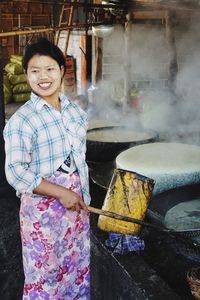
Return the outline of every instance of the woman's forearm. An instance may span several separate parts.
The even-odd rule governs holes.
[[[37,194],[45,196],[55,197],[55,198],[59,199],[63,196],[62,195],[66,190],[66,188],[56,184],[50,182],[44,179],[42,179],[41,183],[32,191],[36,194]]]
[[[66,188],[56,184],[48,182],[47,180],[43,179],[42,179],[41,183],[32,191],[35,193],[41,195],[53,197],[60,200],[60,201],[65,208],[75,210],[79,213],[80,209],[88,210],[86,205],[81,197],[76,193]]]

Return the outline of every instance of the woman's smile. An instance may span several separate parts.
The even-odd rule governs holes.
[[[51,84],[51,82],[41,82],[43,83],[38,83],[39,87],[42,89],[46,90],[50,88]]]

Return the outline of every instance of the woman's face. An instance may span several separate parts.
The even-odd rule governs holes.
[[[61,84],[61,82],[64,72],[64,67],[60,67],[57,62],[57,61],[50,57],[51,56],[41,55],[38,54],[33,56],[30,60],[28,64],[27,73],[27,78],[32,89],[35,93],[47,101],[54,98],[54,97],[58,97],[59,92]]]

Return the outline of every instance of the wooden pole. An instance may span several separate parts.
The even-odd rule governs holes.
[[[74,0],[70,1],[57,1],[51,2],[53,1],[47,1],[43,0],[33,1],[28,0],[29,3],[35,3],[42,2],[43,4],[47,4],[51,5],[56,2],[56,5],[61,5],[65,4],[70,7],[71,6],[78,7],[82,7],[88,9],[104,9],[113,8],[113,3],[104,4],[98,3],[90,3],[78,2],[74,2]],[[126,8],[126,4],[120,3],[119,4],[115,4],[115,8]],[[8,1],[7,0],[5,1],[0,1],[3,5],[3,3],[7,4]],[[16,1],[11,1],[13,2],[17,2],[20,0],[14,0]],[[23,1],[21,0],[21,2],[27,2],[27,0]]]
[[[131,80],[131,62],[130,58],[131,40],[131,28],[132,24],[131,19],[131,12],[128,12],[127,16],[126,17],[127,21],[125,24],[124,42],[125,46],[124,57],[124,95],[123,108],[126,113],[130,96]]]
[[[169,9],[166,13],[166,18],[165,16],[166,24],[166,39],[168,48],[169,62],[169,74],[168,78],[169,82],[169,87],[172,93],[173,94],[174,94],[175,88],[175,82],[178,70],[177,56],[175,39],[174,28],[174,12],[170,10]]]
[[[1,39],[0,41],[0,188],[7,186],[8,184],[6,180],[5,171],[4,164],[5,166],[5,153],[4,146],[3,131],[5,124],[5,112],[4,101],[3,82],[3,63],[2,48]]]
[[[60,27],[61,22],[62,24],[63,15],[64,17],[65,7],[63,3],[61,10],[59,18],[58,26]],[[55,44],[58,45],[60,37],[60,35],[61,31],[59,30],[56,37]]]
[[[55,28],[50,27],[50,28],[37,29],[31,30],[33,29],[27,30],[19,30],[8,32],[0,32],[0,37],[14,36],[21,35],[26,35],[36,33],[52,32],[52,31],[54,32],[59,30],[62,31],[70,29],[83,28],[105,24],[105,22],[99,22],[95,23],[91,23],[85,24],[86,23],[80,24],[68,25],[60,27],[53,27]]]
[[[86,82],[86,91],[88,87],[88,83],[91,82],[92,66],[92,39],[90,35],[88,35],[88,27],[87,25],[85,29],[86,47]],[[85,23],[88,24],[89,16],[89,12],[87,9],[85,12]],[[84,1],[85,5],[88,5],[90,1],[91,0],[86,0]]]
[[[19,30],[8,32],[2,32],[0,33],[0,37],[6,37],[11,36],[24,35],[36,33],[42,33],[46,32],[55,31],[55,29],[53,28],[44,28],[42,29],[37,29],[31,30],[33,29],[27,30]]]
[[[86,90],[87,74],[86,76],[87,71],[87,67],[86,50],[86,37],[84,33],[81,37],[81,42],[80,40],[81,44],[80,46],[81,52],[81,90],[84,91]]]
[[[67,56],[67,50],[68,48],[70,35],[71,29],[68,29],[66,36],[66,40],[64,52],[64,55]],[[68,26],[71,26],[73,23],[74,7],[75,6],[71,6],[69,14]]]
[[[89,212],[97,214],[116,219],[123,221],[132,223],[148,227],[165,232],[175,232],[172,230],[164,227],[160,227],[159,225],[149,223],[142,220],[137,219],[130,217],[121,215],[114,212],[112,212],[104,210],[89,206],[87,206]]]
[[[102,76],[102,66],[103,48],[103,38],[95,37],[94,36],[95,48],[95,58],[94,75],[94,84],[97,84],[100,80],[101,82]]]

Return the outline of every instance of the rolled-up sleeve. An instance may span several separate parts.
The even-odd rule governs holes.
[[[4,130],[5,148],[6,157],[5,164],[5,171],[7,180],[10,185],[19,193],[31,193],[40,183],[42,179],[40,175],[35,173],[30,170],[30,166],[32,149],[32,145],[34,137],[34,131],[29,124],[25,122],[18,117],[14,118],[11,118],[6,125]]]

